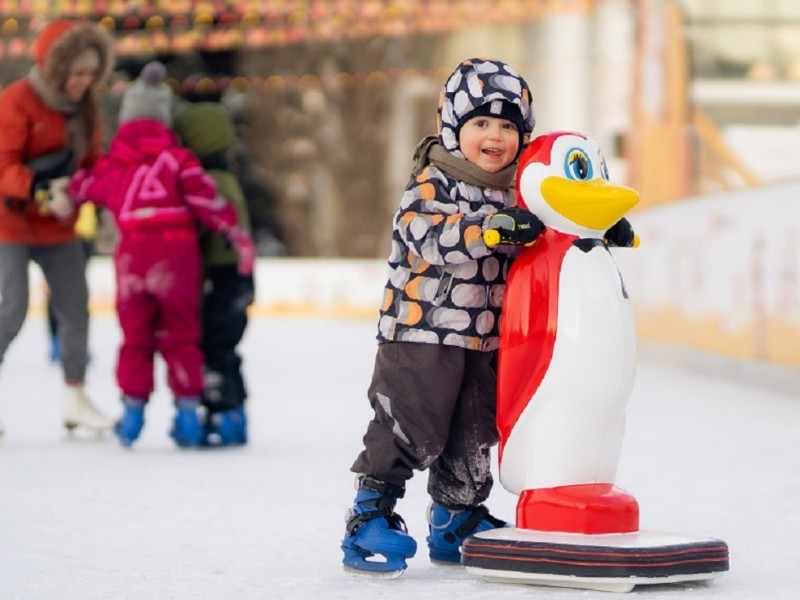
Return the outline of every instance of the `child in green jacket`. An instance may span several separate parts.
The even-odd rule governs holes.
[[[237,350],[248,322],[247,308],[252,304],[254,296],[254,280],[252,275],[244,276],[237,271],[237,255],[224,238],[209,231],[201,233],[201,245],[204,270],[201,306],[201,346],[205,359],[205,388],[201,402],[206,410],[206,443],[213,446],[241,445],[247,443],[247,421],[245,407],[247,393],[242,371],[242,360]],[[234,124],[222,104],[211,102],[201,102],[187,106],[175,116],[174,130],[185,146],[198,156],[206,171],[216,182],[220,195],[232,203],[236,210],[240,225],[249,232],[250,222],[246,201],[238,181],[230,171],[226,153],[235,140]]]

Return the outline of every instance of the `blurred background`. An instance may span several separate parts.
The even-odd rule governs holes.
[[[156,58],[167,65],[173,90],[185,100],[221,100],[233,113],[240,133],[231,158],[249,201],[260,256],[256,313],[329,312],[375,316],[384,275],[392,216],[406,182],[416,141],[434,130],[439,88],[458,62],[470,56],[491,56],[509,61],[531,84],[538,122],[535,134],[556,129],[579,130],[597,139],[606,154],[612,179],[638,189],[642,200],[630,217],[643,240],[642,247],[617,258],[634,302],[640,336],[731,356],[800,367],[800,51],[800,3],[796,0],[257,0],[0,0],[0,87],[25,74],[31,65],[30,45],[41,25],[56,17],[86,18],[103,24],[115,35],[118,67],[101,91],[109,136],[114,132],[120,96],[145,63]],[[107,264],[92,260],[89,277],[96,307],[113,298]],[[97,241],[100,253],[112,251],[112,234]]]
[[[492,56],[508,60],[532,84],[539,131],[574,128],[597,138],[608,157],[612,176],[640,190],[644,207],[714,190],[754,185],[800,174],[800,2],[791,0],[313,0],[0,0],[0,86],[20,77],[30,67],[29,45],[44,22],[57,17],[85,18],[102,23],[116,36],[117,68],[103,92],[109,133],[113,133],[120,94],[148,60],[159,59],[167,65],[175,93],[187,99],[220,99],[232,110],[241,129],[234,162],[249,197],[261,256],[383,257],[388,249],[389,220],[408,177],[412,148],[422,136],[435,130],[434,113],[441,84],[459,61],[470,56]]]

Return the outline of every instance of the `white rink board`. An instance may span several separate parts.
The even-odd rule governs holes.
[[[381,299],[387,268],[385,260],[329,259],[284,259],[258,258],[256,265],[256,300],[253,310],[254,314],[288,314],[330,316],[361,316],[376,319]],[[93,257],[89,262],[87,275],[90,291],[90,304],[93,314],[113,312],[115,287],[112,258],[108,257]],[[46,288],[41,271],[33,263],[30,268],[30,309],[34,312],[41,312],[45,306]]]

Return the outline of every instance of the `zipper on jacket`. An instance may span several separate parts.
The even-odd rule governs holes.
[[[435,306],[440,306],[449,295],[455,274],[445,269],[440,277],[436,295],[432,303]]]

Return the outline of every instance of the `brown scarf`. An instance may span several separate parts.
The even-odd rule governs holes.
[[[468,160],[455,156],[439,144],[437,135],[428,135],[419,142],[414,151],[413,159],[414,165],[412,172],[412,178],[416,178],[428,164],[433,164],[457,179],[471,185],[486,188],[505,190],[510,189],[514,184],[517,166],[516,161],[496,173],[489,173]]]
[[[89,152],[90,144],[82,110],[84,101],[73,101],[63,93],[55,89],[44,79],[38,66],[34,64],[27,76],[40,99],[51,109],[68,117],[67,128],[67,138],[65,142],[66,147],[73,150],[77,164]]]

